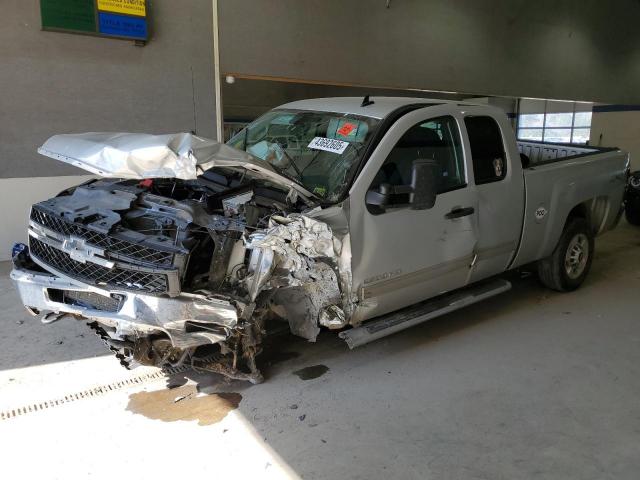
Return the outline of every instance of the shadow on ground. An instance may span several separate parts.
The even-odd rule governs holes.
[[[24,308],[9,276],[11,269],[11,262],[0,262],[0,371],[107,355],[108,351],[102,342],[84,322],[67,319],[48,325],[43,325],[38,318],[30,315]]]

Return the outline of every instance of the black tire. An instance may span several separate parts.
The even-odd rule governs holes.
[[[594,249],[594,236],[588,222],[582,218],[573,218],[568,221],[553,253],[547,258],[538,261],[537,266],[539,279],[548,288],[562,292],[575,290],[581,285],[589,272],[593,257]]]
[[[631,224],[636,226],[640,225],[640,202],[636,201],[632,202],[628,201],[625,207],[625,215],[627,222]]]

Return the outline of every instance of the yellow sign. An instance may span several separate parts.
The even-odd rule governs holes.
[[[98,11],[112,12],[140,16],[146,16],[145,0],[97,0]]]

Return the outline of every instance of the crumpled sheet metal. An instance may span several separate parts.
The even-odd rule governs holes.
[[[185,133],[158,135],[135,133],[84,133],[56,135],[47,140],[37,151],[41,154],[78,167],[103,177],[136,179],[155,178],[176,178],[186,180],[194,180],[206,170],[216,167],[241,167],[256,173],[260,176],[281,185],[292,189],[306,199],[313,198],[313,194],[299,184],[281,175],[268,163],[245,152],[216,141]]]
[[[247,245],[260,260],[255,262],[255,268],[246,279],[250,295],[254,301],[262,289],[284,286],[289,287],[308,285],[313,276],[317,282],[319,277],[326,277],[326,274],[321,274],[321,269],[316,268],[317,272],[308,270],[310,264],[308,259],[327,259],[338,272],[341,280],[350,278],[349,266],[342,259],[342,242],[334,236],[330,227],[325,223],[301,214],[291,214],[286,217],[271,216],[270,225],[266,232],[261,232],[252,236]],[[305,326],[300,324],[300,319],[289,319],[293,331],[298,334],[304,332],[301,336],[313,341],[319,331],[315,322],[320,320],[323,325],[335,328],[346,325],[347,319],[340,306],[335,304],[338,286],[335,280],[335,288],[323,288],[326,306],[333,305],[331,310],[324,312],[321,318],[307,319],[303,320],[314,324]],[[289,277],[283,285],[276,272],[289,271]],[[313,304],[322,309],[322,299],[317,298],[321,292],[315,292]],[[265,263],[265,252],[273,252],[269,262]],[[350,291],[350,285],[342,285],[342,290]]]
[[[333,234],[330,228],[326,223],[318,221],[301,214],[291,214],[286,217],[272,216],[269,221],[269,227],[265,234],[254,237],[247,248],[268,248],[281,255],[281,262],[279,266],[291,270],[297,270],[307,265],[299,255],[303,255],[312,259],[323,257],[331,259],[337,263],[338,256],[341,249],[341,243]]]
[[[339,329],[345,326],[347,321],[344,310],[336,305],[330,305],[322,310],[319,315],[319,324],[326,327],[330,329]]]
[[[156,135],[136,133],[83,133],[56,135],[50,138],[38,149],[39,153],[79,167],[104,177],[121,178],[166,178],[195,179],[199,173],[197,167],[216,158],[237,162],[250,162],[255,161],[251,155],[213,140],[203,138],[187,133]]]
[[[60,277],[53,274],[30,270],[15,259],[11,276],[23,303],[45,314],[49,312],[65,313],[97,320],[103,324],[115,327],[118,335],[144,335],[157,330],[163,330],[170,336],[174,345],[183,348],[222,341],[226,337],[215,332],[190,332],[186,327],[188,322],[205,325],[209,324],[231,329],[238,325],[238,314],[236,306],[224,299],[197,294],[183,293],[178,297],[164,297],[128,292],[118,312],[96,310],[90,307],[59,302],[49,297],[49,289],[99,293],[105,295],[111,293],[89,285],[79,285],[71,279]]]

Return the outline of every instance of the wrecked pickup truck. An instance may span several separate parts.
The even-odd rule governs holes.
[[[595,236],[614,227],[619,219],[629,166],[629,155],[619,150],[517,141],[504,112],[488,106],[423,99],[369,97],[302,100],[269,111],[224,144],[187,134],[163,135],[95,133],[52,136],[38,152],[101,176],[33,206],[29,218],[29,245],[15,254],[12,276],[26,308],[46,323],[67,317],[88,321],[125,365],[192,365],[256,383],[263,380],[255,361],[269,325],[285,322],[292,333],[313,342],[322,328],[335,329],[351,348],[510,289],[510,283],[496,275],[535,261],[542,283],[560,292],[575,289],[584,281],[593,257]]]

